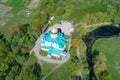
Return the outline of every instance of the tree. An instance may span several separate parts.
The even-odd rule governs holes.
[[[116,11],[116,7],[110,4],[107,5],[107,10],[109,14],[114,15],[114,14]]]
[[[85,35],[88,31],[86,27],[84,26],[79,26],[77,30],[78,30],[81,36],[85,36]]]
[[[47,22],[47,15],[46,17],[44,12],[43,14],[38,12],[32,16],[31,21],[32,33],[40,34],[42,31],[42,29]]]
[[[19,56],[19,54],[16,58],[16,61],[20,64],[22,65],[25,61],[25,57],[23,56]]]
[[[100,80],[112,80],[112,77],[110,73],[106,71],[104,72],[103,73],[100,77]]]
[[[1,63],[0,66],[0,71],[5,71],[10,67],[5,63]]]
[[[40,80],[41,78],[41,68],[40,68],[39,64],[36,63],[34,64],[28,66],[28,65],[23,68],[19,76],[16,77],[15,80]]]
[[[18,31],[18,33],[25,33],[27,31],[27,27],[29,27],[24,24],[20,23],[16,23],[15,27],[17,27]]]
[[[94,54],[93,59],[94,67],[93,65],[95,73],[98,75],[105,71],[107,69],[106,66],[106,60],[107,62],[105,55],[102,53],[98,51],[94,51],[93,56]]]
[[[71,46],[76,48],[80,46],[81,44],[80,40],[76,38],[72,39],[72,41]]]
[[[30,69],[24,69],[20,74],[20,76],[16,77],[15,80],[37,80],[37,78]]]
[[[16,66],[13,66],[11,70],[5,78],[5,80],[15,80],[15,76],[17,75],[18,72],[19,74],[18,69],[19,71],[19,66],[15,65]]]

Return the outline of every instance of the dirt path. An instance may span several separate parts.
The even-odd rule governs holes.
[[[90,25],[85,26],[87,27],[91,27],[98,26],[109,25],[113,23],[111,22],[105,22],[96,24]]]
[[[76,54],[79,60],[81,59],[80,56],[80,50],[78,46],[76,49],[76,53],[78,54]]]
[[[67,56],[62,58],[62,60],[54,60],[50,58],[49,58],[46,56],[42,56],[39,54],[41,50],[40,44],[41,40],[41,37],[45,34],[42,34],[37,40],[35,43],[35,45],[31,51],[30,52],[30,53],[34,52],[35,56],[40,60],[47,62],[59,64],[62,64],[68,61],[70,57],[69,52],[70,47],[71,43],[70,45],[71,41],[71,37],[69,38],[68,43],[69,43],[68,46],[69,46],[67,52]],[[48,31],[54,27],[59,28],[66,34],[64,35],[66,35],[70,36],[71,34],[70,29],[71,31],[72,26],[73,25],[69,23],[71,22],[64,21],[60,23],[63,23],[61,24],[56,24],[48,29]]]
[[[99,26],[108,25],[112,24],[112,22],[106,22],[94,24],[90,25],[86,25],[85,23],[81,22],[78,23],[74,25],[75,27],[81,24],[82,26],[83,24],[86,28],[89,27]]]

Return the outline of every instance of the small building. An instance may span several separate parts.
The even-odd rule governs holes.
[[[47,57],[48,56],[49,57],[54,56],[59,58],[61,56],[66,56],[67,54],[65,49],[67,41],[68,41],[68,37],[63,34],[60,29],[56,28],[54,28],[52,29],[43,35],[42,38],[40,45],[41,45],[41,49],[47,51],[48,53]]]

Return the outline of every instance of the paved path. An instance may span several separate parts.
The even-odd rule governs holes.
[[[40,60],[52,63],[61,64],[62,64],[68,61],[70,57],[69,52],[70,47],[71,43],[70,45],[71,41],[71,37],[69,38],[68,43],[69,43],[68,46],[69,46],[67,52],[67,56],[62,58],[62,60],[60,60],[54,59],[56,60],[46,57],[48,56],[42,56],[39,54],[41,50],[40,44],[41,40],[41,37],[45,34],[41,34],[40,36],[35,43],[35,45],[31,51],[30,52],[30,53],[34,52],[36,57]],[[63,31],[64,34],[65,32],[65,35],[71,36],[70,28],[71,29],[72,28],[72,24],[69,23],[71,22],[63,21],[62,24],[56,24],[48,29],[48,31],[54,27],[59,28]],[[67,26],[67,24],[68,24],[68,25]]]

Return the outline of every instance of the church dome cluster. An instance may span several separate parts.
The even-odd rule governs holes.
[[[67,54],[65,49],[67,41],[68,41],[68,37],[63,34],[61,30],[57,28],[54,28],[52,29],[43,35],[42,38],[40,45],[41,45],[41,49],[47,51],[48,53],[47,57],[48,56],[49,57],[54,56],[59,58],[61,56],[66,56]]]

